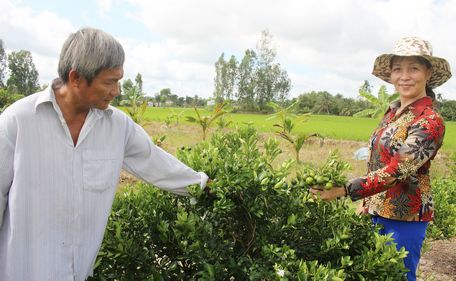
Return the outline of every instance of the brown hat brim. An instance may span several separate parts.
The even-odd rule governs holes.
[[[432,66],[432,74],[430,79],[427,84],[430,88],[435,88],[443,84],[452,76],[450,66],[446,60],[442,58],[431,56],[421,55],[417,55],[424,58],[429,61]],[[397,55],[394,54],[384,54],[377,57],[375,61],[373,70],[372,74],[381,79],[389,83],[390,83],[391,68],[390,64],[393,57]]]

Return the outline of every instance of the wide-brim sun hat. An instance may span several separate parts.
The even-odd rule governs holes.
[[[417,56],[425,58],[432,65],[432,73],[427,85],[431,88],[435,88],[446,82],[452,75],[449,63],[443,58],[433,56],[431,44],[427,41],[417,37],[405,37],[398,41],[395,46],[392,53],[380,55],[376,58],[372,74],[381,79],[391,84],[390,78],[391,72],[391,59],[395,56]]]

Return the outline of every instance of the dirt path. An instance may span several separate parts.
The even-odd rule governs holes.
[[[419,267],[419,276],[420,276],[418,280],[423,281],[456,281],[456,236],[451,239],[447,240],[439,240],[431,241],[429,247],[422,256]]]

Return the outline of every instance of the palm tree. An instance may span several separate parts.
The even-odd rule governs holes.
[[[273,125],[281,130],[275,132],[276,134],[288,142],[291,146],[295,155],[296,163],[301,163],[299,155],[300,151],[306,142],[311,138],[316,137],[323,141],[324,137],[317,133],[307,134],[303,133],[295,134],[292,133],[296,123],[301,118],[303,122],[307,120],[310,115],[310,113],[300,115],[296,115],[294,112],[296,108],[300,101],[297,101],[287,107],[283,107],[273,102],[269,102],[268,105],[274,109],[275,113],[268,119],[275,118],[279,118],[281,122]]]
[[[399,95],[397,92],[391,95],[388,94],[387,90],[385,85],[382,85],[378,92],[378,97],[376,97],[369,92],[361,88],[359,91],[359,95],[365,99],[371,104],[372,108],[365,109],[353,115],[355,117],[362,117],[381,118],[387,110],[392,102],[398,99]]]
[[[187,121],[198,124],[201,127],[202,131],[202,139],[205,140],[207,135],[207,131],[211,124],[221,116],[227,113],[228,112],[224,110],[224,107],[228,104],[225,102],[223,102],[216,105],[213,112],[210,116],[202,116],[196,107],[194,108],[197,116],[197,118],[190,116],[186,116]]]
[[[303,114],[298,116],[295,112],[299,104],[299,101],[295,101],[295,102],[288,106],[289,107],[284,107],[274,102],[268,102],[267,105],[273,109],[275,113],[270,117],[265,120],[269,120],[275,118],[279,118],[282,125],[283,123],[284,125],[285,119],[290,118],[297,119],[295,118],[300,118],[307,119],[310,115],[310,113]]]
[[[129,89],[126,93],[125,99],[121,101],[121,105],[126,106],[126,111],[133,121],[143,126],[143,118],[148,106],[147,100],[145,100],[143,94],[137,86],[133,86],[133,87]]]

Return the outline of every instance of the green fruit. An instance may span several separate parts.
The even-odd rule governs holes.
[[[310,177],[310,176],[305,179],[307,180],[305,180],[308,185],[312,185],[314,182],[314,181],[313,177]]]
[[[318,176],[316,177],[316,181],[318,184],[322,184],[326,182],[322,176]]]
[[[332,182],[328,182],[327,184],[326,182],[324,189],[327,190],[331,190],[333,187],[333,183]]]

